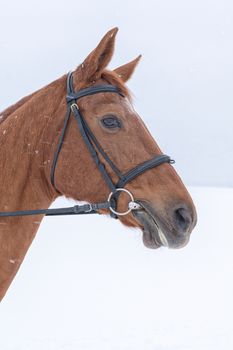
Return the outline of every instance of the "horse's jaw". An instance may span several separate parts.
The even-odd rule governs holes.
[[[189,241],[190,237],[190,233],[188,232],[184,235],[175,235],[169,231],[171,231],[154,212],[151,208],[151,206],[144,202],[140,202],[142,205],[142,209],[133,211],[133,216],[140,224],[143,228],[143,241],[144,245],[148,248],[156,249],[162,246],[175,249],[184,247]]]

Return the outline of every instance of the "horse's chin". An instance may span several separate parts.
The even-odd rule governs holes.
[[[167,246],[167,241],[165,237],[164,242],[163,244],[160,237],[164,237],[158,226],[151,216],[144,210],[137,210],[133,212],[134,217],[136,218],[143,227],[143,242],[145,246],[149,248],[156,249],[164,245]]]
[[[170,248],[175,248],[175,249],[184,247],[188,243],[190,235],[188,233],[186,236],[178,237],[174,237],[171,233],[164,229],[163,225],[159,222],[158,218],[155,217],[148,208],[148,206],[143,205],[143,209],[133,211],[133,215],[143,228],[143,241],[144,245],[148,248],[155,249],[162,247],[162,246]]]

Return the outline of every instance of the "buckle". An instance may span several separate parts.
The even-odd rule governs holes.
[[[88,204],[90,203],[86,204],[89,208],[86,210],[85,209],[85,213],[91,212],[93,209],[92,204]]]
[[[74,112],[74,108],[75,109],[79,110],[79,108],[77,104],[76,103],[72,103],[70,106],[70,107],[73,113]]]

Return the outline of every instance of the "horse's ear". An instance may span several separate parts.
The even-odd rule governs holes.
[[[140,54],[137,58],[130,62],[115,69],[114,72],[125,82],[130,79],[138,63],[141,58],[141,56]]]
[[[119,28],[113,28],[105,34],[105,35],[99,43],[97,47],[91,52],[80,66],[82,73],[82,79],[85,81],[91,81],[96,80],[100,77],[102,72],[106,67],[110,61],[112,57],[114,49],[115,37]]]

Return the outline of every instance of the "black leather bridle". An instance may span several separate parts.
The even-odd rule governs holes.
[[[55,179],[56,167],[58,159],[62,146],[70,117],[73,115],[76,121],[82,137],[91,155],[103,178],[110,190],[110,194],[106,202],[101,203],[78,205],[72,207],[66,208],[48,209],[28,210],[8,212],[0,212],[0,217],[44,214],[48,216],[56,215],[89,214],[97,213],[101,209],[109,209],[112,217],[116,218],[120,215],[126,215],[132,210],[140,209],[140,204],[134,201],[133,195],[123,187],[132,180],[146,171],[165,163],[175,163],[169,156],[163,154],[155,157],[140,164],[126,173],[123,174],[112,161],[103,149],[88,125],[79,108],[77,102],[80,98],[100,93],[116,93],[124,98],[124,95],[118,87],[111,85],[98,85],[82,89],[77,92],[74,91],[73,86],[72,72],[70,72],[67,77],[67,94],[66,98],[67,104],[67,110],[63,126],[53,160],[51,170],[51,183],[58,192],[60,191],[56,188]],[[121,192],[125,192],[129,195],[130,199],[128,210],[126,212],[122,213],[117,212],[117,201]],[[99,153],[101,155],[111,168],[118,178],[118,182],[114,184],[104,165],[99,158]]]

